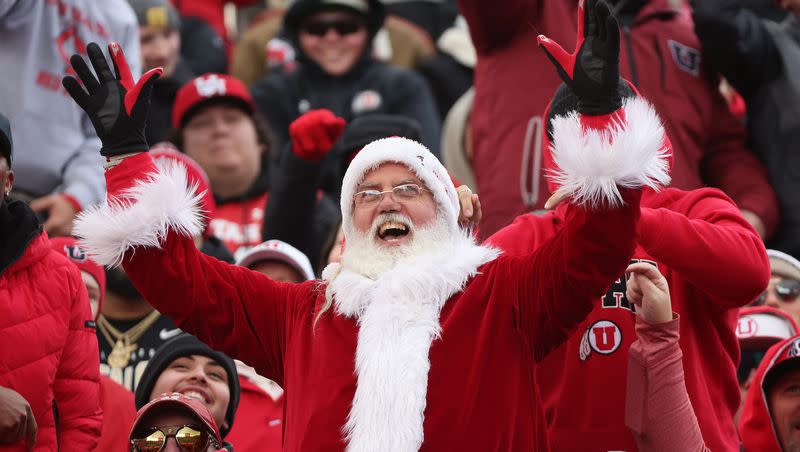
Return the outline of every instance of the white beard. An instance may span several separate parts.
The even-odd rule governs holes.
[[[450,242],[453,235],[444,216],[438,215],[429,224],[417,229],[406,215],[394,213],[378,215],[366,234],[357,230],[353,237],[347,237],[346,245],[341,257],[341,267],[374,280],[386,272],[393,269],[398,265],[411,265],[428,255],[434,254],[443,248],[443,244]],[[398,246],[385,246],[379,243],[377,236],[379,226],[388,221],[397,221],[408,226],[410,236],[408,242]]]

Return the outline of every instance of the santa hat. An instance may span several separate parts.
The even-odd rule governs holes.
[[[72,237],[59,237],[50,239],[50,245],[53,250],[65,256],[81,270],[86,272],[94,278],[98,285],[100,290],[100,296],[98,306],[98,313],[102,311],[102,306],[105,294],[106,278],[105,269],[100,265],[88,257],[84,249],[81,247],[76,239]]]
[[[169,407],[176,407],[185,411],[202,423],[208,433],[216,443],[217,447],[222,447],[222,441],[220,432],[214,419],[208,408],[203,403],[187,397],[179,393],[172,393],[170,394],[164,394],[141,407],[131,429],[129,437],[132,438],[137,430],[146,419]]]
[[[457,232],[460,206],[457,193],[449,175],[445,168],[433,154],[423,145],[410,139],[398,137],[391,137],[374,141],[363,148],[352,161],[344,176],[342,185],[341,208],[343,218],[342,225],[345,237],[349,237],[355,232],[353,222],[353,199],[357,189],[367,173],[385,163],[396,163],[404,165],[409,168],[432,193],[437,205],[453,232]]]
[[[180,152],[172,143],[166,142],[159,142],[150,149],[150,154],[157,166],[162,167],[165,162],[174,161],[181,163],[183,167],[185,167],[189,184],[195,187],[195,193],[203,193],[200,202],[200,208],[203,212],[204,217],[204,227],[205,235],[209,235],[208,227],[209,221],[217,207],[209,184],[209,179],[206,173],[200,165],[194,160],[185,154]]]

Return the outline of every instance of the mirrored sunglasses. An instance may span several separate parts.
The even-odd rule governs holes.
[[[180,426],[166,426],[152,429],[144,436],[131,438],[131,443],[135,452],[157,452],[163,450],[169,437],[174,437],[182,452],[205,452],[212,441],[212,437],[201,427],[197,426],[182,425]]]

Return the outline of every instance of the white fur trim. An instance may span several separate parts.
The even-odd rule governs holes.
[[[189,185],[185,167],[180,162],[165,160],[157,166],[159,171],[147,175],[119,197],[98,206],[91,207],[83,211],[76,220],[74,230],[90,257],[102,266],[116,266],[121,263],[126,253],[138,247],[160,247],[170,229],[190,238],[203,232],[203,216],[198,206],[204,193],[196,193],[197,187]]]
[[[373,141],[362,149],[351,162],[343,178],[341,198],[341,207],[343,222],[343,229],[345,237],[351,237],[354,231],[352,222],[353,204],[353,198],[359,185],[367,173],[381,164],[387,162],[393,162],[405,165],[430,189],[438,205],[443,211],[448,224],[455,234],[458,229],[458,218],[460,207],[457,193],[447,171],[435,156],[423,145],[410,139],[399,137],[391,137]]]
[[[373,280],[331,263],[323,273],[323,278],[334,278],[330,282],[337,314],[358,319],[359,327],[356,361],[357,386],[352,406],[343,431],[348,444],[347,452],[370,452],[378,449],[396,452],[418,451],[424,439],[423,425],[427,396],[427,385],[430,366],[429,351],[431,344],[441,333],[439,318],[442,307],[451,296],[463,290],[468,279],[476,275],[480,266],[496,258],[500,252],[494,249],[476,245],[472,237],[460,232],[439,250],[420,257],[411,264],[400,264]]]
[[[662,122],[652,106],[641,97],[628,98],[624,104],[625,120],[614,124],[606,130],[584,130],[577,112],[553,119],[553,138],[552,153],[557,169],[550,174],[554,182],[571,194],[574,204],[598,207],[602,205],[619,206],[623,202],[618,187],[629,188],[649,187],[656,190],[669,184],[670,180],[667,157],[669,152],[664,140],[665,134]]]

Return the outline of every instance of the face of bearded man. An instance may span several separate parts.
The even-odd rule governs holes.
[[[348,238],[342,256],[343,267],[373,279],[401,261],[411,263],[417,258],[440,247],[451,235],[445,218],[439,214],[432,194],[416,175],[404,165],[393,163],[385,163],[367,174],[359,185],[354,200],[353,215],[354,235]],[[376,197],[375,192],[385,192]]]

